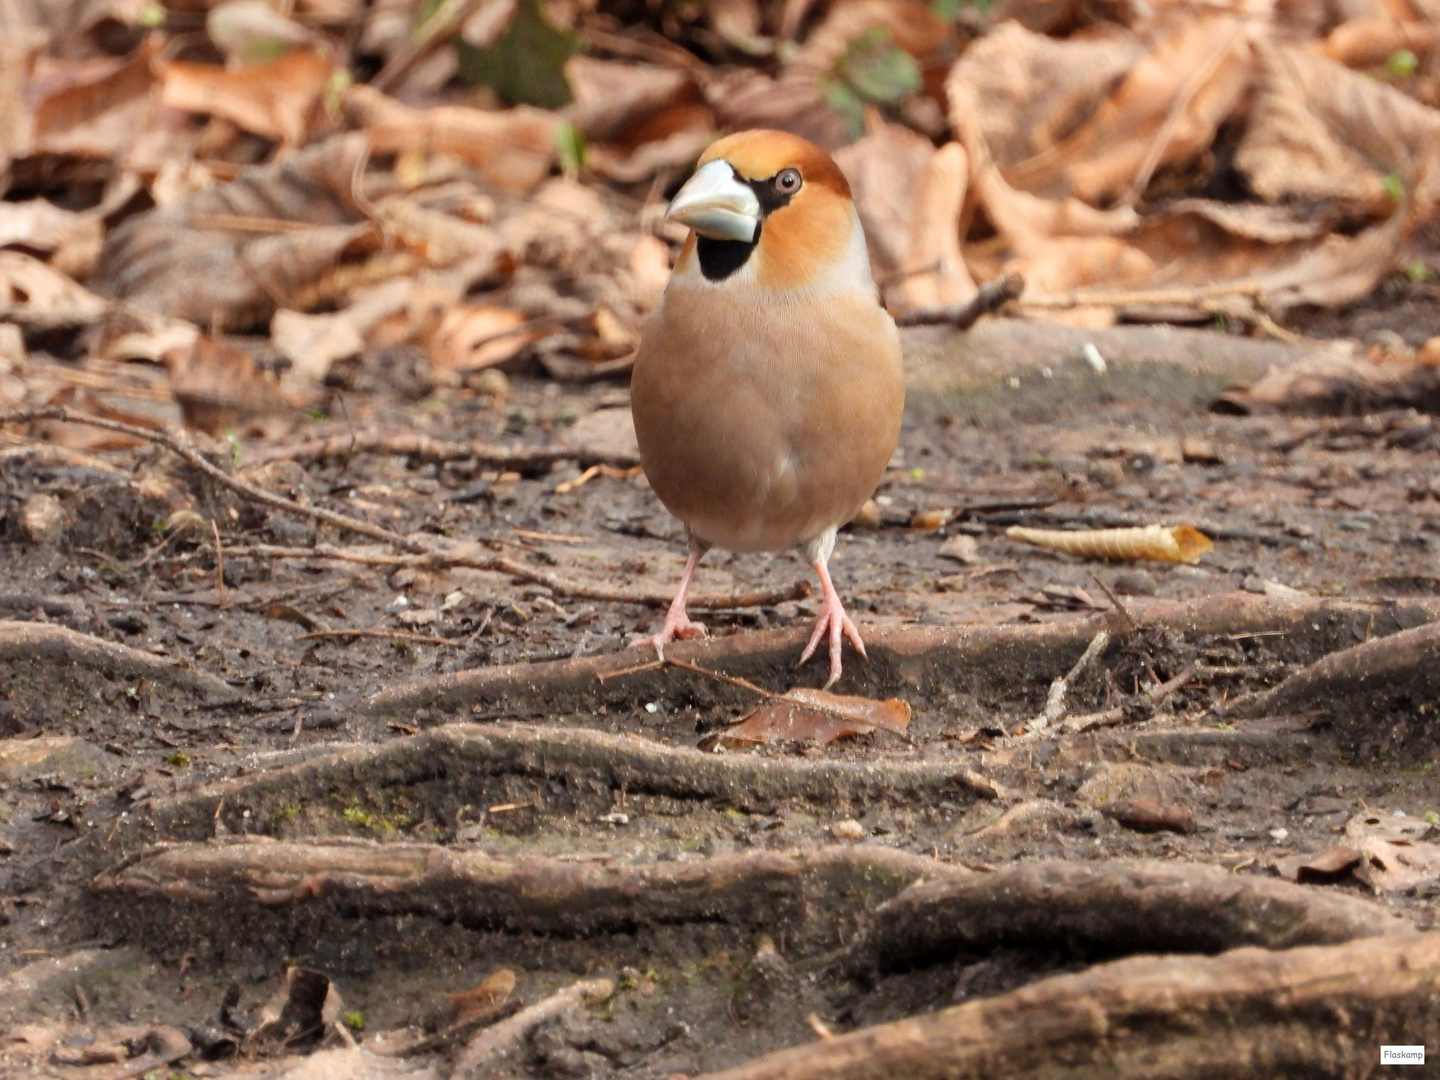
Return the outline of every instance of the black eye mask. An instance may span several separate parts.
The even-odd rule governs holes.
[[[696,252],[703,276],[710,281],[722,281],[744,267],[759,241],[764,221],[772,213],[788,204],[795,192],[785,193],[778,190],[773,176],[762,180],[747,180],[736,171],[736,180],[747,185],[755,192],[761,211],[753,237],[749,242],[711,239],[697,235]]]

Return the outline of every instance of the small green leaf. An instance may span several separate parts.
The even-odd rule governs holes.
[[[1426,811],[1425,818],[1428,824],[1435,826],[1440,826],[1440,814],[1433,810]]]
[[[166,763],[176,768],[187,768],[191,763],[191,759],[189,755],[183,751],[176,751],[164,759]]]
[[[1395,78],[1408,78],[1414,75],[1418,68],[1418,60],[1416,54],[1409,50],[1398,50],[1389,57],[1385,66],[1387,74]]]
[[[854,41],[836,66],[835,73],[862,98],[880,104],[897,104],[909,94],[922,88],[923,82],[919,68],[914,58],[896,46],[888,30],[883,27],[873,27]]]
[[[849,136],[853,139],[859,139],[865,133],[865,101],[845,83],[837,79],[826,79],[822,85],[823,94],[828,104],[843,117]]]
[[[353,1010],[346,1013],[343,1018],[344,1024],[353,1031],[362,1032],[366,1029],[366,1022],[364,1014],[358,1010]]]
[[[584,40],[571,31],[555,27],[544,18],[537,0],[518,0],[516,11],[508,27],[493,45],[481,50],[457,39],[458,76],[465,81],[489,86],[507,105],[527,104],[554,109],[568,104],[573,96],[563,70],[567,59],[583,50]]]
[[[168,15],[166,8],[158,2],[152,2],[145,5],[141,10],[138,16],[137,21],[140,26],[151,29],[157,29],[164,26]]]
[[[557,159],[565,176],[574,178],[585,165],[588,146],[583,134],[575,125],[566,121],[560,124],[556,131],[556,139]]]
[[[1399,202],[1404,199],[1406,192],[1406,186],[1404,180],[1397,173],[1389,173],[1382,178],[1382,187],[1385,193],[1392,201]]]
[[[1404,268],[1403,272],[1407,279],[1416,283],[1428,280],[1431,276],[1431,272],[1423,261],[1418,259],[1411,262]]]

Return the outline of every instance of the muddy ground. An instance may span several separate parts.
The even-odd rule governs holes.
[[[1440,618],[1440,424],[1412,410],[1348,416],[1225,415],[1208,408],[1229,377],[1217,367],[1116,366],[1101,376],[1066,349],[965,387],[934,378],[964,347],[939,330],[909,337],[916,377],[900,450],[876,499],[878,518],[843,533],[832,570],[872,649],[868,666],[847,651],[840,693],[906,698],[915,709],[906,738],[880,732],[831,744],[700,755],[690,749],[755,705],[751,692],[679,669],[607,676],[651,658],[618,650],[657,622],[683,561],[682,534],[627,463],[624,381],[568,386],[521,373],[479,388],[433,391],[380,377],[285,430],[197,446],[249,484],[398,532],[481,542],[471,563],[505,557],[531,573],[438,564],[226,490],[161,447],[61,449],[18,434],[0,453],[0,863],[0,1024],[10,1025],[0,1064],[18,1075],[116,1075],[149,1054],[189,1076],[295,1069],[321,1037],[253,1038],[261,1008],[296,964],[332,979],[347,1037],[376,1055],[429,1038],[414,1054],[344,1075],[445,1075],[472,1028],[429,1036],[458,1015],[446,998],[505,968],[516,977],[499,1015],[584,977],[613,984],[514,1042],[495,1076],[661,1078],[727,1069],[779,1048],[992,996],[1135,952],[1216,953],[1233,946],[1344,942],[1392,911],[1422,930],[1435,924],[1437,872],[1372,888],[1343,865],[1297,875],[1296,860],[1405,821],[1421,850],[1440,803],[1427,688],[1336,702],[1232,709],[1325,656]],[[798,557],[713,553],[698,574],[699,595],[768,594],[768,602],[704,613],[713,637],[673,655],[777,690],[823,683],[822,661],[792,667],[816,601],[789,591],[811,575]],[[1007,526],[1101,527],[1192,523],[1216,542],[1198,565],[1097,563],[1007,540]],[[1077,886],[1022,877],[1037,866],[1125,874],[1135,858],[1240,883],[1212,908],[1146,907],[1138,877],[1100,901]],[[303,440],[375,430],[558,452],[528,461],[346,451],[255,463]],[[977,899],[909,944],[880,941],[891,921],[871,914],[919,878],[977,889],[1020,872],[1008,901]],[[1050,688],[1103,628],[1111,643],[1070,685],[1066,715],[1101,720],[1035,731]],[[1279,887],[1298,913],[1284,930],[1219,914]],[[1165,830],[1122,810],[1136,799],[1173,818]],[[183,1031],[190,1052],[166,1053],[156,1025]],[[350,559],[294,557],[317,544],[343,548]]]

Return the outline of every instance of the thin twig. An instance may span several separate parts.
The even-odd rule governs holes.
[[[982,316],[993,313],[1008,303],[1019,298],[1025,290],[1025,279],[1017,274],[1008,274],[980,286],[975,296],[967,302],[939,308],[918,309],[902,313],[895,318],[896,325],[904,327],[926,325],[947,324],[958,330],[968,329]]]
[[[411,632],[378,628],[337,628],[309,632],[295,637],[296,641],[330,638],[376,638],[400,640],[444,646],[459,646],[462,642],[436,636],[422,635]]]
[[[663,665],[676,667],[747,690],[767,699],[778,699],[784,696],[764,689],[742,678],[737,677],[710,670],[688,662],[671,658],[667,658],[663,661]]]
[[[48,420],[85,425],[118,432],[165,447],[218,483],[251,500],[285,512],[323,522],[344,530],[384,541],[406,551],[417,552],[424,550],[418,543],[406,537],[370,523],[319,507],[305,506],[235,479],[169,433],[80,413],[63,406],[53,406],[42,409],[24,410],[0,414],[0,424],[29,423]]]
[[[282,460],[305,463],[332,458],[345,458],[364,453],[412,458],[425,463],[440,463],[473,459],[499,469],[525,470],[543,468],[563,460],[575,460],[583,465],[604,464],[625,468],[633,467],[637,462],[635,454],[588,451],[581,447],[509,447],[473,442],[438,439],[417,432],[387,433],[372,430],[338,435],[260,450],[248,457],[244,467],[249,468]]]
[[[1094,713],[1077,715],[1064,719],[1058,730],[1064,734],[1077,734],[1100,727],[1114,726],[1125,719],[1126,709],[1123,705]],[[1160,705],[1195,676],[1195,666],[1191,665],[1167,682],[1151,687],[1146,693],[1152,705]]]
[[[1042,733],[1064,716],[1066,711],[1065,698],[1071,683],[1107,648],[1111,637],[1108,631],[1102,629],[1095,636],[1077,661],[1067,674],[1056,678],[1051,685],[1044,710],[1026,725],[1028,734],[1034,736]]]
[[[232,556],[284,559],[320,558],[379,566],[413,566],[434,569],[461,567],[501,573],[526,582],[543,585],[557,594],[574,598],[662,607],[668,606],[672,598],[668,594],[576,581],[507,557],[477,555],[473,546],[450,550],[442,549],[406,556],[384,554],[317,544],[312,548],[288,547],[261,544],[230,548]],[[769,606],[791,600],[803,599],[811,593],[809,583],[802,580],[787,588],[729,596],[703,595],[690,598],[690,606],[699,609],[714,610]]]

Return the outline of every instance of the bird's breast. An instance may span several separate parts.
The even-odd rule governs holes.
[[[898,335],[892,321],[869,292],[780,300],[727,296],[714,289],[677,287],[675,282],[645,328],[632,377],[632,407],[646,475],[661,501],[704,540],[737,551],[780,550],[847,521],[876,487],[898,439],[904,392]]]

